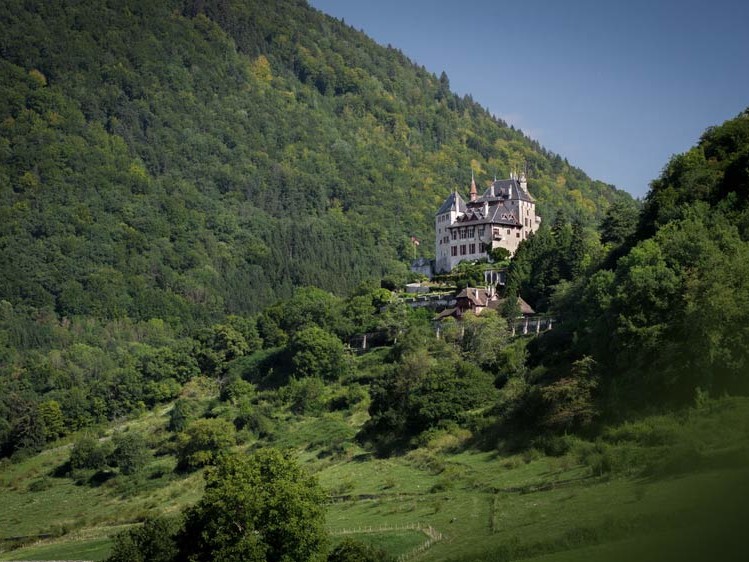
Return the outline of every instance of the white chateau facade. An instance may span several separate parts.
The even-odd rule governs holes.
[[[490,251],[499,247],[505,248],[513,255],[521,241],[538,230],[542,218],[535,213],[535,200],[528,191],[526,178],[524,174],[517,175],[513,173],[509,179],[495,180],[483,194],[479,196],[473,176],[467,202],[455,191],[448,197],[437,212],[435,221],[436,245],[435,273],[445,273],[451,271],[458,263],[464,260],[472,261],[487,257]]]

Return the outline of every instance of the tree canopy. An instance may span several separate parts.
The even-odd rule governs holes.
[[[324,494],[315,479],[304,473],[291,457],[273,449],[262,449],[246,457],[228,456],[221,459],[216,467],[206,472],[206,485],[203,497],[195,506],[187,510],[184,529],[179,541],[181,559],[197,562],[242,560],[252,562],[279,562],[324,560],[327,537],[324,525]]]

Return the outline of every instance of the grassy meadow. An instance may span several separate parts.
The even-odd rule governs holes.
[[[475,450],[465,429],[436,433],[430,441],[404,455],[380,459],[358,446],[352,438],[363,419],[360,411],[316,417],[287,417],[283,431],[274,436],[273,445],[294,448],[305,467],[315,474],[330,496],[327,519],[332,545],[346,537],[369,542],[405,560],[535,560],[542,561],[640,559],[687,559],[700,553],[712,536],[726,548],[723,532],[744,513],[738,499],[748,497],[749,419],[745,414],[749,399],[723,399],[675,414],[648,418],[606,429],[595,442],[564,436],[544,450],[533,448],[514,454]],[[0,467],[2,560],[102,560],[107,556],[112,535],[150,515],[174,512],[198,499],[202,491],[201,471],[187,475],[173,471],[177,460],[169,454],[157,454],[142,474],[127,477],[118,475],[93,484],[59,474],[70,453],[68,442],[32,457]],[[156,444],[165,429],[167,408],[100,431],[100,439],[107,439],[114,430],[144,430]],[[728,516],[733,507],[739,510],[735,519]],[[690,538],[701,537],[691,548]],[[240,447],[250,448],[257,443],[248,442]]]

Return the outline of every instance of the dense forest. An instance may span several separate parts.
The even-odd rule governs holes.
[[[391,274],[403,276],[412,253],[410,236],[431,240],[434,212],[451,189],[467,187],[472,169],[486,181],[526,165],[541,213],[550,216],[558,210],[592,225],[612,202],[629,196],[589,177],[496,118],[470,99],[452,94],[447,76],[437,78],[394,49],[378,46],[363,34],[296,1],[250,2],[5,2],[0,9],[1,80],[0,184],[2,191],[0,294],[4,300],[67,317],[166,319],[171,325],[201,323],[228,313],[255,313],[296,286],[312,285],[346,295],[363,281]],[[430,244],[423,244],[420,251],[433,252]]]
[[[102,486],[125,499],[205,472],[204,496],[171,506],[178,517],[160,518],[156,508],[121,522],[144,522],[117,536],[110,560],[314,559],[385,560],[385,552],[351,541],[330,548],[323,521],[326,492],[343,496],[356,485],[343,482],[323,492],[288,450],[315,451],[317,461],[396,458],[443,476],[429,491],[439,493],[453,484],[437,451],[484,451],[517,461],[517,455],[573,458],[597,477],[617,473],[647,477],[664,470],[687,422],[659,427],[636,422],[644,416],[700,407],[721,396],[747,396],[749,348],[749,111],[706,131],[693,149],[670,160],[642,203],[595,180],[495,117],[470,98],[453,95],[446,75],[437,76],[300,0],[45,2],[8,0],[0,8],[0,467],[21,466],[42,449],[66,456],[63,464],[34,484],[40,493],[65,481],[87,491]],[[472,171],[483,182],[525,167],[544,222],[510,260],[502,310],[444,322],[438,339],[430,311],[411,309],[397,298],[415,251],[429,258],[432,244],[412,245],[411,236],[432,240],[434,212],[451,189],[464,187]],[[508,322],[518,315],[517,296],[556,319],[555,329],[535,337],[515,337]],[[153,417],[158,410],[165,424],[105,435],[108,430]],[[375,348],[356,353],[349,343],[372,331],[380,338]],[[721,443],[723,453],[747,436],[740,421]],[[473,283],[480,270],[466,263],[459,283]],[[475,479],[466,488],[495,496],[498,490]],[[708,458],[692,446],[686,463]],[[744,462],[744,451],[729,450],[731,462]],[[246,494],[247,486],[272,490],[266,495]]]
[[[601,225],[601,239],[608,242],[608,251],[586,267],[584,246],[576,229],[559,223],[527,243],[518,253],[510,270],[510,290],[534,301],[544,300],[565,320],[561,330],[532,344],[543,377],[560,378],[575,387],[583,382],[574,372],[578,361],[588,361],[596,366],[586,384],[596,386],[603,412],[610,416],[630,410],[687,403],[699,396],[748,393],[747,367],[749,363],[749,289],[746,282],[749,276],[749,109],[732,120],[707,130],[693,149],[672,159],[652,185],[639,216],[626,206],[612,205]]]
[[[285,449],[314,453],[317,470],[349,464],[356,470],[373,459],[399,459],[442,477],[424,495],[451,489],[451,479],[466,481],[457,497],[488,485],[449,470],[447,452],[485,451],[529,465],[539,455],[581,463],[588,472],[582,487],[626,477],[649,482],[659,491],[672,476],[717,469],[716,478],[735,478],[731,493],[741,499],[746,465],[746,403],[725,398],[747,396],[749,289],[747,285],[749,155],[749,111],[705,132],[695,149],[671,159],[638,214],[628,205],[612,205],[601,222],[598,237],[560,218],[524,242],[510,266],[507,292],[519,294],[562,319],[556,328],[537,336],[512,337],[506,317],[492,311],[443,323],[442,338],[435,337],[431,314],[399,304],[389,290],[366,284],[344,299],[317,288],[300,288],[255,316],[231,316],[186,338],[173,333],[163,321],[46,325],[47,342],[28,342],[35,349],[17,352],[28,361],[4,385],[5,449],[16,461],[70,431],[75,436],[65,462],[53,474],[94,490],[103,481],[126,498],[206,468],[203,498],[167,516],[158,504],[142,521],[116,536],[108,560],[284,560],[387,560],[389,554],[360,542],[338,540],[334,547],[322,521],[326,494]],[[627,537],[648,527],[647,518],[638,513],[619,529],[606,523],[564,543],[501,544],[501,555],[486,550],[447,559],[510,560],[600,540]],[[171,400],[164,427],[114,432],[110,439],[97,439],[79,429]],[[344,345],[350,336],[371,330],[387,334],[385,345],[357,355]],[[700,523],[699,538],[705,533],[702,504],[690,505],[693,490],[686,489],[684,525]],[[341,497],[360,484],[337,482],[327,493]],[[154,458],[174,458],[173,472],[153,469]],[[3,333],[13,335],[18,322],[7,308]],[[732,542],[710,546],[735,559]],[[734,519],[719,517],[721,542]],[[684,516],[665,511],[670,525]],[[383,485],[385,491],[398,485],[389,477]],[[728,502],[720,485],[716,502]],[[110,335],[95,348],[100,331]]]
[[[387,276],[402,282],[414,250],[409,236],[431,240],[434,210],[449,191],[466,183],[471,168],[486,180],[526,165],[541,213],[558,213],[591,229],[613,201],[630,206],[630,196],[589,178],[467,98],[451,94],[447,76],[436,77],[392,49],[378,46],[365,35],[297,1],[274,2],[5,2],[0,8],[0,191],[0,308],[4,413],[0,432],[5,453],[55,437],[62,429],[44,429],[38,418],[63,413],[66,432],[176,395],[179,385],[204,368],[195,343],[228,336],[204,335],[211,326],[253,322],[245,318],[292,294],[295,287],[314,286],[349,297],[363,284]],[[265,322],[265,345],[278,343]],[[258,347],[250,336],[248,351]]]

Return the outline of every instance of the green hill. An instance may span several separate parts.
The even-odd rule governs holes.
[[[559,210],[593,225],[613,201],[630,197],[589,177],[493,116],[470,98],[453,95],[446,75],[437,78],[393,48],[380,47],[362,33],[295,0],[227,2],[53,2],[9,0],[0,6],[0,299],[68,317],[81,314],[107,318],[168,319],[172,324],[200,322],[226,313],[254,313],[297,286],[313,285],[345,294],[365,280],[403,273],[412,253],[409,236],[432,239],[433,212],[451,189],[467,185],[471,167],[483,182],[526,165],[541,214],[550,218]],[[432,245],[420,246],[428,256]]]
[[[351,537],[405,559],[464,560],[738,559],[746,508],[749,430],[746,367],[749,362],[749,113],[708,130],[694,149],[671,160],[639,211],[627,195],[589,178],[471,101],[451,94],[447,76],[438,77],[300,1],[190,2],[8,2],[0,5],[0,500],[0,559],[104,559],[134,536],[205,498],[204,466],[269,447],[285,450],[315,476],[325,493],[329,546]],[[412,235],[431,240],[433,211],[450,190],[465,184],[471,167],[482,182],[525,165],[546,226],[522,245],[510,266],[508,290],[555,317],[554,329],[539,336],[511,335],[504,317],[489,311],[446,326],[436,339],[430,315],[395,303],[391,292],[366,281],[405,276]],[[376,330],[382,347],[354,353],[349,337]]]

